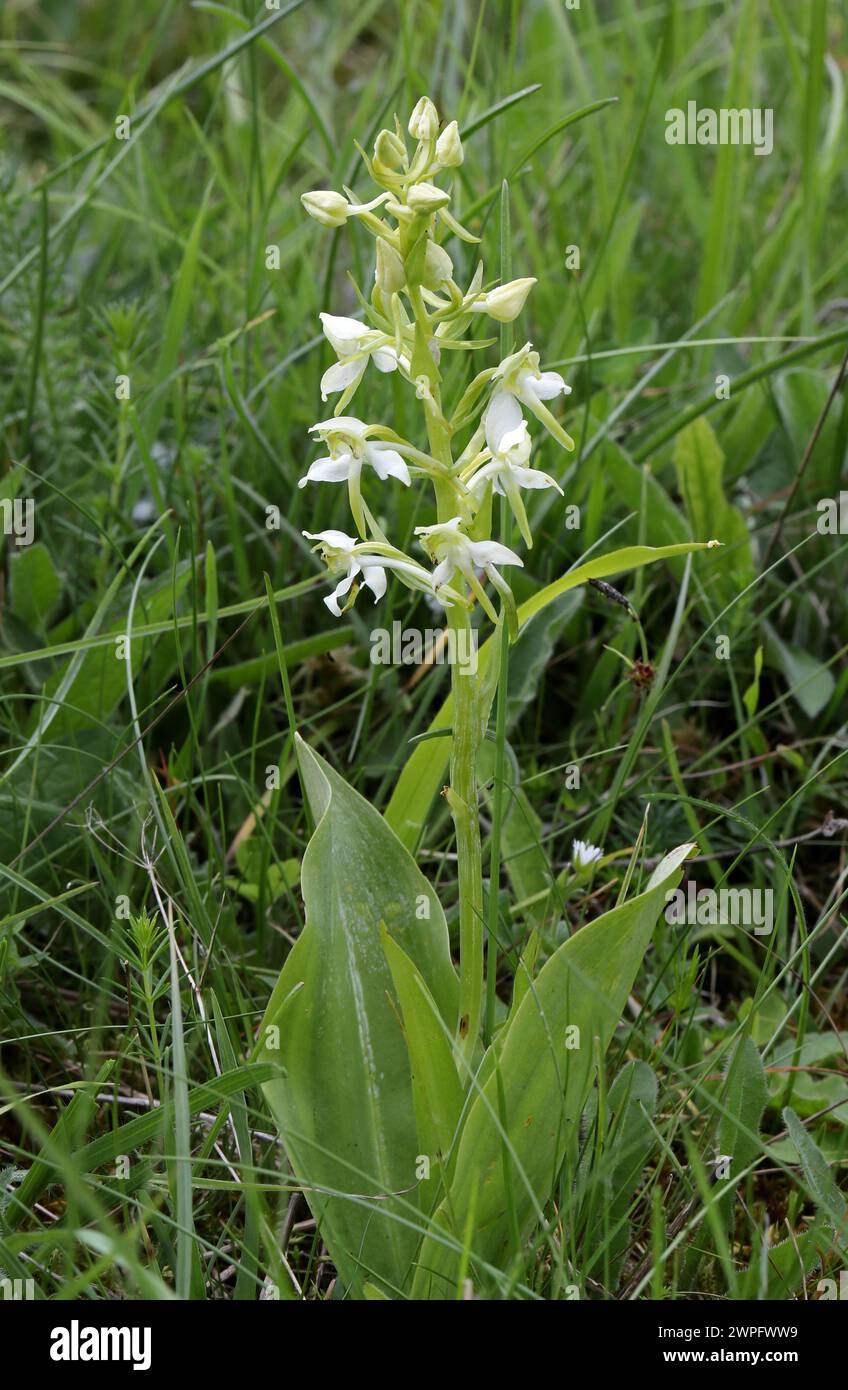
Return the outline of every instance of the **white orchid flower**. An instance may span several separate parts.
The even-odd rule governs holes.
[[[347,482],[351,508],[360,535],[365,535],[365,525],[361,502],[360,479],[363,466],[370,466],[383,482],[390,476],[397,478],[406,486],[410,485],[409,469],[401,456],[390,444],[367,438],[376,427],[368,426],[354,416],[336,416],[309,427],[329,449],[329,455],[313,462],[298,484],[302,489],[309,482]]]
[[[603,856],[603,849],[593,845],[589,842],[585,842],[581,840],[573,840],[572,844],[571,861],[573,868],[578,871],[588,868]]]
[[[496,420],[487,421],[486,435],[488,448],[480,457],[485,458],[488,452],[492,461],[486,462],[474,472],[467,484],[472,492],[480,494],[490,480],[494,492],[506,496],[528,548],[532,548],[532,536],[520,490],[555,488],[563,495],[559,484],[545,472],[526,466],[531,450],[531,440],[526,423],[523,419],[517,427],[499,436],[495,429]]]
[[[375,603],[384,595],[387,585],[385,567],[381,562],[356,551],[360,543],[339,530],[330,529],[319,533],[302,532],[304,536],[319,543],[315,548],[319,549],[332,574],[342,572],[344,576],[330,595],[324,597],[324,603],[337,618],[351,606],[355,599],[360,583],[364,583],[374,595]],[[348,595],[355,583],[356,588],[343,608],[338,601]]]
[[[315,433],[330,450],[330,457],[314,462],[299,483],[301,488],[309,481],[346,481],[352,468],[366,463],[372,467],[382,481],[391,476],[398,478],[406,486],[410,486],[410,475],[406,464],[397,451],[389,444],[379,440],[369,440],[368,434],[379,427],[369,426],[357,418],[348,416],[335,416],[310,427],[309,433]]]
[[[461,530],[462,518],[456,516],[447,522],[425,527],[415,527],[415,534],[420,537],[422,546],[437,563],[432,575],[433,590],[438,599],[447,583],[457,571],[463,576],[492,621],[497,622],[497,614],[475,573],[475,567],[482,568],[503,599],[510,619],[510,628],[514,626],[514,599],[508,585],[495,567],[499,564],[524,566],[521,558],[506,546],[493,541],[474,541]]]
[[[565,449],[574,450],[574,442],[543,402],[572,391],[557,372],[540,372],[539,355],[528,341],[521,350],[504,359],[494,373],[492,378],[498,383],[483,416],[488,436],[490,427],[495,436],[499,438],[518,427],[523,418],[521,406],[526,406]]]
[[[330,395],[340,391],[344,393],[337,409],[341,410],[351,398],[363,376],[369,359],[383,373],[393,372],[400,365],[408,369],[407,359],[398,357],[398,353],[386,334],[369,328],[359,320],[323,313],[319,315],[324,333],[336,353],[339,360],[323,374],[321,382],[322,400],[326,401]]]
[[[374,595],[375,603],[385,594],[387,586],[387,570],[394,572],[409,587],[434,596],[433,580],[430,572],[403,553],[383,542],[363,542],[336,529],[328,529],[319,533],[301,532],[305,537],[318,543],[313,549],[319,550],[331,574],[339,574],[343,576],[331,594],[324,597],[324,603],[335,617],[339,617],[353,605],[361,585],[368,587]],[[450,604],[463,601],[461,595],[447,588],[443,601]],[[345,604],[340,604],[339,599],[346,599]]]

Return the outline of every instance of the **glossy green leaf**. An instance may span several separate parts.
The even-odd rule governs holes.
[[[503,1267],[508,1251],[510,1224],[503,1173],[505,1148],[509,1155],[517,1229],[524,1234],[547,1200],[568,1148],[575,1154],[580,1117],[592,1083],[598,1049],[602,1056],[614,1033],[668,891],[679,882],[681,865],[694,846],[685,844],[668,855],[655,870],[644,892],[582,928],[560,947],[541,970],[497,1044],[499,1056],[472,1105],[462,1131],[450,1193],[434,1216],[439,1228],[423,1242],[414,1287],[415,1297],[454,1297],[459,1276],[457,1251],[470,1210],[474,1211],[472,1257]]]
[[[433,999],[420,973],[408,956],[383,927],[381,933],[382,943],[400,1005],[412,1076],[413,1097],[419,1143],[418,1159],[428,1159],[429,1175],[420,1178],[421,1205],[426,1209],[432,1208],[429,1192],[436,1194],[440,1185],[440,1173],[448,1166],[463,1102],[463,1096],[450,1038]]]
[[[800,367],[778,374],[774,383],[775,398],[780,410],[781,422],[789,437],[789,456],[794,462],[803,457],[811,436],[823,415],[818,440],[809,460],[807,482],[816,490],[810,492],[813,497],[837,492],[840,486],[839,453],[837,446],[838,412],[824,412],[830,387],[826,378],[810,368]]]
[[[366,1278],[392,1293],[405,1284],[419,1238],[416,1166],[419,1150],[410,1064],[391,975],[380,939],[381,921],[420,974],[450,1032],[455,1028],[458,984],[450,957],[446,922],[435,893],[381,816],[300,738],[297,752],[316,827],[301,864],[306,926],[283,969],[267,1010],[261,1035],[263,1060],[279,1060],[286,1074],[264,1087],[295,1173],[303,1187],[346,1289],[360,1295]]]

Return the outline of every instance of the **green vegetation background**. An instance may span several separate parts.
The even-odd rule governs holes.
[[[522,792],[505,861],[501,997],[541,892],[548,944],[616,900],[624,857],[576,891],[563,874],[575,834],[619,853],[633,845],[650,802],[645,855],[697,836],[699,885],[744,884],[775,890],[778,924],[770,939],[709,926],[682,939],[659,928],[610,1077],[627,1055],[650,1062],[661,1088],[629,1208],[628,1242],[591,1266],[606,1169],[549,1221],[594,1296],[686,1297],[708,1289],[738,1298],[765,1219],[797,1234],[822,1207],[838,1227],[848,1125],[844,940],[848,536],[817,533],[817,503],[847,487],[848,396],[834,385],[846,347],[845,14],[822,0],[685,4],[343,0],[282,6],[7,2],[0,14],[0,499],[35,499],[35,543],[0,536],[0,1087],[0,1266],[51,1296],[168,1296],[187,1211],[195,1296],[256,1298],[266,1276],[287,1292],[323,1298],[332,1278],[306,1210],[286,1187],[262,1094],[239,1073],[279,968],[302,925],[297,871],[306,835],[264,585],[271,577],[301,733],[380,808],[447,687],[444,667],[409,686],[410,670],[368,664],[373,623],[433,625],[427,606],[394,587],[375,617],[366,603],[335,623],[320,601],[325,582],[300,530],[346,525],[342,491],[295,487],[312,456],[306,428],[325,414],[317,384],[329,360],[316,315],[356,310],[347,271],[368,287],[370,245],[358,229],[324,234],[302,214],[301,191],[364,182],[354,148],[427,91],[464,132],[454,204],[497,271],[501,181],[509,180],[513,272],[540,280],[518,328],[569,381],[573,457],[543,439],[537,459],[581,509],[581,529],[565,529],[553,493],[534,502],[535,547],[518,584],[522,600],[599,544],[721,538],[717,556],[640,572],[625,587],[646,633],[595,590],[580,590],[519,645],[512,660],[509,740]],[[675,1246],[674,1220],[697,1218],[706,1190],[692,1174],[717,1151],[723,1037],[746,1017],[770,1085],[744,1216],[697,1261],[698,1228]],[[665,144],[665,110],[698,105],[774,108],[774,153]],[[448,821],[434,807],[418,857],[450,912],[454,891]],[[543,1255],[489,1296],[561,1298],[570,1278]],[[789,1104],[831,1164],[826,1202],[782,1122]],[[369,380],[369,412],[407,429],[409,405],[397,380]],[[423,520],[399,489],[378,496],[399,540]],[[161,921],[172,912],[183,958],[172,980]],[[475,250],[456,252],[469,279]],[[843,1262],[835,1236],[827,1268]]]

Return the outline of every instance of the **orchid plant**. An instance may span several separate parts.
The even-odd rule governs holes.
[[[360,599],[363,587],[378,604],[391,578],[439,605],[456,649],[466,651],[475,606],[494,627],[478,667],[453,664],[451,698],[432,733],[449,736],[449,783],[443,790],[454,822],[458,869],[459,967],[452,960],[444,911],[411,857],[443,760],[444,737],[415,749],[384,817],[374,810],[318,755],[298,740],[301,776],[317,825],[302,865],[307,925],[290,954],[268,1007],[260,1040],[265,1058],[282,1065],[266,1089],[296,1175],[303,1184],[346,1288],[359,1295],[444,1297],[454,1288],[470,1221],[474,1258],[497,1262],[538,1213],[571,1142],[597,1061],[593,1039],[610,1040],[669,883],[675,883],[687,846],[664,859],[644,890],[564,943],[536,975],[537,942],[529,941],[506,1020],[492,1029],[495,963],[490,958],[485,1032],[484,894],[477,763],[510,645],[530,617],[559,593],[591,579],[699,548],[698,543],[660,548],[637,546],[583,564],[519,608],[504,570],[524,565],[511,540],[514,523],[528,551],[534,542],[524,494],[561,485],[533,462],[542,435],[569,452],[575,445],[553,410],[571,389],[556,371],[545,371],[530,341],[513,352],[510,327],[524,309],[534,278],[486,282],[481,263],[463,289],[446,243],[479,241],[454,213],[451,179],[465,156],[456,120],[442,126],[434,103],[423,95],[404,129],[382,130],[363,163],[380,192],[363,202],[349,189],[309,191],[301,198],[307,214],[331,229],[355,219],[376,241],[371,293],[356,290],[362,318],[321,313],[322,330],[337,359],[320,380],[322,399],[335,398],[334,414],[310,427],[322,450],[298,485],[346,484],[352,531],[303,531],[327,566],[333,585],[323,603],[338,618]],[[355,396],[365,393],[370,368],[402,377],[421,407],[421,439],[348,413]],[[420,485],[430,488],[431,519],[415,528],[416,555],[395,547],[374,519],[378,489]],[[500,361],[476,371],[455,401],[445,399],[443,371],[451,355],[484,353],[498,340],[472,336],[480,319],[499,325]],[[574,869],[588,869],[601,859],[601,848],[574,841]],[[586,1035],[580,1057],[562,1052],[566,1025]],[[499,536],[494,536],[493,496],[501,497]]]
[[[453,261],[440,239],[452,235],[470,244],[479,240],[451,213],[451,193],[435,181],[463,163],[462,144],[456,120],[442,130],[434,103],[424,95],[417,104],[406,127],[415,147],[409,149],[399,123],[378,135],[372,158],[362,152],[368,172],[383,192],[367,203],[358,203],[351,192],[315,191],[302,195],[306,211],[323,224],[336,227],[355,217],[376,239],[375,272],[369,301],[359,294],[365,321],[321,313],[322,328],[338,359],[322,376],[322,399],[338,396],[334,416],[311,427],[329,452],[311,465],[301,482],[346,482],[356,539],[337,532],[309,533],[332,573],[344,575],[324,603],[338,617],[354,603],[363,584],[379,601],[386,589],[386,570],[410,588],[426,591],[444,608],[448,625],[457,632],[470,624],[469,610],[477,602],[492,622],[517,634],[517,611],[512,589],[498,567],[524,565],[519,554],[492,536],[492,493],[505,496],[528,548],[533,542],[522,491],[561,487],[549,474],[529,466],[533,445],[525,410],[563,447],[571,451],[575,444],[546,404],[572,390],[557,372],[542,372],[532,343],[477,373],[451,412],[442,399],[442,355],[478,351],[479,342],[464,336],[479,316],[510,325],[522,311],[536,279],[529,277],[485,287],[481,263],[464,291],[456,281]],[[483,729],[482,691],[468,670],[454,666],[455,706],[449,800],[456,828],[459,860],[460,953],[474,968],[461,971],[463,1047],[470,1058],[476,1045],[482,1010],[482,882],[475,757]],[[414,530],[431,567],[389,545],[362,493],[368,471],[381,482],[423,480],[431,485],[435,522]],[[397,372],[413,388],[423,414],[428,447],[424,451],[386,424],[368,424],[345,413],[371,365],[382,373]]]

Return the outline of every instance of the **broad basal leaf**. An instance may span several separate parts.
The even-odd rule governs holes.
[[[382,928],[382,942],[400,1005],[412,1076],[413,1097],[419,1144],[418,1162],[425,1160],[424,1170],[420,1175],[420,1191],[423,1209],[430,1210],[440,1190],[442,1175],[449,1169],[453,1143],[463,1103],[463,1094],[453,1053],[452,1040],[421,974],[396,941]]]
[[[667,893],[680,881],[680,865],[694,847],[685,844],[668,855],[655,870],[644,892],[579,930],[553,954],[525,995],[498,1046],[499,1057],[473,1103],[463,1128],[450,1193],[435,1214],[440,1230],[427,1237],[420,1253],[413,1294],[426,1298],[454,1297],[459,1277],[458,1247],[462,1242],[470,1212],[474,1212],[470,1257],[503,1268],[508,1252],[511,1225],[503,1167],[508,1163],[516,1226],[522,1238],[546,1202],[568,1147],[575,1153],[580,1117],[592,1082],[598,1051],[602,1057],[617,1025]]]
[[[300,739],[297,751],[316,827],[302,863],[302,887],[307,923],[278,980],[262,1028],[262,1060],[277,1060],[283,1070],[265,1089],[293,1168],[320,1223],[321,1232],[348,1291],[361,1295],[365,1279],[394,1292],[405,1283],[420,1235],[415,1165],[419,1150],[410,1066],[391,976],[379,938],[382,921],[420,975],[451,1033],[456,1023],[457,979],[450,959],[446,921],[434,892],[380,815]]]

